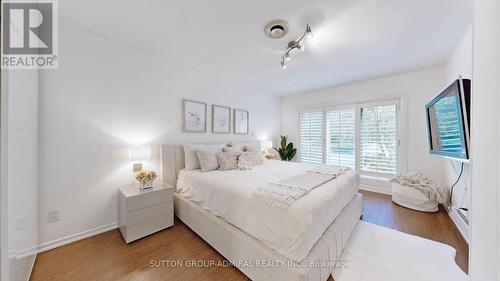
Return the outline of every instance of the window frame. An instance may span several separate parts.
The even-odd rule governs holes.
[[[407,144],[408,140],[407,135],[408,134],[407,127],[408,122],[407,109],[407,97],[403,95],[397,98],[376,100],[375,101],[359,102],[355,102],[336,105],[316,106],[310,106],[299,109],[299,117],[298,124],[300,137],[300,114],[304,112],[322,111],[323,140],[322,141],[322,163],[326,163],[327,121],[327,111],[354,108],[356,112],[355,127],[355,147],[356,151],[355,156],[355,162],[356,170],[361,176],[362,180],[364,179],[371,184],[377,184],[381,181],[385,183],[392,174],[387,174],[388,177],[378,177],[372,174],[363,172],[361,175],[360,168],[361,120],[361,108],[368,107],[390,105],[396,105],[396,126],[397,150],[396,173],[407,172],[407,157],[408,151]],[[299,150],[298,162],[301,162],[301,155]],[[300,138],[299,136],[299,148],[300,146]]]

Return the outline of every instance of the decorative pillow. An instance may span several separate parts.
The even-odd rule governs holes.
[[[250,152],[242,152],[238,157],[237,165],[237,169],[242,170],[251,170],[254,162],[254,153]]]
[[[201,144],[197,145],[186,144],[182,147],[184,147],[185,165],[185,169],[188,170],[200,169],[200,164],[197,156],[195,152],[193,152],[197,149],[199,150],[212,151],[213,153],[214,154],[221,151],[225,145],[224,144],[206,145]]]
[[[241,151],[243,151],[244,145],[243,143],[230,142],[228,143],[227,144],[226,148],[231,149],[235,149]]]
[[[202,150],[196,149],[195,152],[197,157],[199,161],[200,167],[202,172],[206,172],[215,170],[219,168],[219,166],[216,155],[217,154],[212,151],[208,150]]]
[[[244,146],[244,150],[245,152],[249,152],[253,154],[253,158],[252,161],[253,165],[259,165],[263,164],[263,156],[260,143],[253,143],[249,144],[245,144]]]
[[[261,144],[259,143],[241,143],[243,144],[239,144],[244,147],[243,148],[244,151],[255,152],[261,152]]]
[[[239,152],[220,152],[216,154],[217,161],[218,159],[219,169],[220,171],[224,171],[237,169],[238,159],[238,158],[241,153]]]
[[[238,146],[239,147],[225,147],[223,148],[223,152],[239,152],[239,153],[243,152],[243,149],[242,148]]]

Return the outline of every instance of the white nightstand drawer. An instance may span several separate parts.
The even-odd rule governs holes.
[[[159,204],[144,208],[127,212],[127,221],[126,223],[129,228],[136,225],[142,223],[161,217],[166,216],[173,216],[173,201],[166,201],[168,202],[163,202]]]
[[[147,190],[141,190],[133,186],[121,187],[118,193],[118,208],[119,228],[126,243],[128,243],[169,227],[174,224],[174,203],[173,198],[174,188],[166,184],[161,184]]]
[[[144,191],[138,196],[133,196],[127,199],[127,203],[126,210],[128,212],[136,210],[150,206],[159,204],[163,202],[172,201],[173,199],[173,188],[168,188],[170,189],[157,190],[153,192],[148,191]]]
[[[173,225],[173,216],[163,216],[165,217],[160,217],[150,221],[130,227],[127,227],[126,231],[124,236],[127,243],[131,242],[169,227]]]

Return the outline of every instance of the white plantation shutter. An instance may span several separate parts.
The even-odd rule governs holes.
[[[360,170],[361,174],[378,177],[389,177],[397,173],[397,148],[398,144],[397,123],[397,104],[387,104],[385,105],[361,106],[360,111]]]
[[[328,110],[326,113],[326,121],[327,125],[326,130],[326,163],[330,165],[334,165],[347,166],[355,169],[356,165],[356,145],[355,141],[356,137],[356,108],[347,108],[349,109]]]
[[[314,164],[319,164],[323,163],[323,109],[319,110],[305,111],[300,113],[300,145],[299,149],[300,157],[300,162]]]

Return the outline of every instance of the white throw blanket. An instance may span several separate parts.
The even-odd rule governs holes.
[[[257,188],[254,194],[255,197],[266,202],[271,205],[281,209],[286,210],[295,202],[310,192],[310,191],[319,186],[334,179],[349,169],[349,168],[334,166],[322,165],[306,171],[306,173],[302,174],[277,182],[271,182],[264,186]]]
[[[309,170],[307,170],[308,173],[312,173],[328,175],[338,176],[351,169],[348,167],[341,166],[325,165],[321,165],[313,168]]]
[[[411,187],[420,191],[430,199],[442,204],[447,203],[449,198],[449,192],[447,188],[436,183],[430,179],[426,177],[420,172],[410,172],[412,173],[400,174],[390,180],[394,182],[404,186]]]

